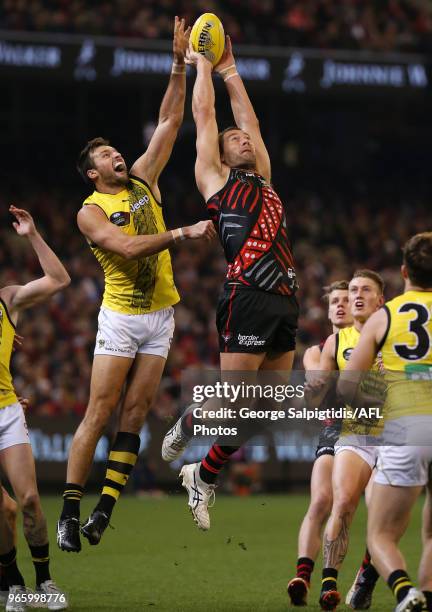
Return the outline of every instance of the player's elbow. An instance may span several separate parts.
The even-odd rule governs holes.
[[[141,244],[139,250],[136,241],[134,237],[130,237],[124,241],[121,247],[121,251],[119,253],[122,257],[128,261],[138,259],[147,255],[146,250]]]
[[[58,281],[58,290],[62,290],[68,287],[71,283],[71,278],[69,274],[65,271],[61,278]]]
[[[193,114],[195,122],[199,129],[201,127],[203,128],[209,123],[216,120],[216,115],[215,110],[213,105],[200,104],[193,107]]]
[[[159,118],[159,125],[165,125],[174,131],[178,131],[182,125],[184,113],[183,109],[178,111],[167,114]]]

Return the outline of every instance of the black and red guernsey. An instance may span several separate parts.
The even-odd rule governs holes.
[[[285,295],[292,295],[298,288],[291,247],[287,232],[287,224],[284,206],[276,193],[263,177],[254,172],[235,168],[230,171],[228,179],[224,187],[207,201],[208,212],[218,232],[228,264],[226,280],[228,284],[237,284],[252,288]]]

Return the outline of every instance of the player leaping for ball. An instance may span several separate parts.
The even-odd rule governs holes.
[[[330,514],[332,503],[332,472],[334,460],[334,446],[339,436],[340,430],[340,422],[332,422],[325,425],[320,433],[316,456],[312,471],[310,486],[311,495],[310,504],[301,526],[298,537],[298,556],[296,576],[288,584],[287,591],[293,606],[307,606],[307,596],[310,586],[311,577],[316,559],[320,551],[322,530]],[[328,317],[333,327],[333,333],[351,325],[353,321],[349,306],[348,281],[334,281],[330,286],[325,288],[324,298],[328,304]],[[305,351],[303,362],[306,373],[306,382],[308,379],[308,372],[314,374],[319,371],[321,353],[324,343],[313,346]],[[331,393],[325,398],[323,403],[333,397]],[[321,403],[320,408],[324,411],[325,407]]]
[[[432,479],[431,469],[432,463],[432,380],[432,232],[425,232],[411,237],[404,246],[402,272],[405,284],[405,292],[387,303],[385,307],[371,317],[363,328],[360,338],[339,384],[339,388],[350,397],[356,390],[356,381],[359,373],[369,370],[380,350],[387,386],[383,443],[390,445],[378,447],[379,459],[368,512],[368,544],[374,563],[392,591],[397,601],[395,612],[418,612],[422,610],[432,611],[432,506],[431,501]],[[420,591],[415,588],[407,572],[406,562],[398,545],[408,526],[412,509],[425,484],[429,486],[423,514],[423,551],[419,568]]]
[[[187,61],[196,66],[197,74],[193,92],[192,108],[197,130],[197,157],[195,171],[197,186],[205,200],[209,214],[218,232],[228,264],[225,286],[217,307],[217,326],[219,334],[221,371],[283,371],[289,375],[293,363],[298,314],[298,305],[295,295],[297,284],[287,227],[287,211],[271,184],[271,170],[269,156],[261,135],[259,123],[241,78],[237,71],[228,36],[224,54],[216,69],[223,77],[227,88],[236,125],[219,133],[215,113],[215,94],[212,79],[212,64],[204,57],[189,47]],[[216,440],[206,457],[199,463],[184,466],[180,472],[189,495],[189,507],[199,528],[206,530],[211,526],[208,508],[219,472],[238,447],[221,444]],[[164,439],[162,454],[164,459],[172,461],[182,453],[190,438],[190,433],[184,430],[185,422],[180,419]],[[254,339],[245,343],[244,336]]]
[[[17,321],[22,311],[46,300],[70,283],[70,277],[58,258],[45,242],[37,231],[31,216],[27,211],[11,206],[10,211],[15,217],[14,228],[19,235],[27,238],[37,256],[44,273],[43,277],[29,282],[22,286],[15,285],[5,287],[0,290],[0,464],[12,487],[23,515],[23,524],[24,534],[30,550],[36,571],[36,590],[50,597],[47,607],[58,610],[67,608],[67,599],[51,579],[49,567],[49,547],[46,520],[42,510],[36,479],[35,465],[22,406],[16,396],[10,371],[10,362]],[[13,531],[7,517],[7,509],[12,507],[11,500],[4,500],[2,488],[0,486],[0,564],[9,587],[9,597],[6,606],[7,611],[17,611],[25,610],[26,606],[22,596],[26,594],[24,579],[17,566]]]
[[[103,490],[96,507],[82,527],[82,533],[92,545],[98,544],[107,526],[115,504],[137,459],[140,443],[139,435],[161,379],[174,330],[173,306],[179,299],[173,278],[169,249],[174,243],[187,239],[213,238],[216,232],[209,221],[202,221],[192,226],[166,231],[163,218],[158,179],[169,158],[183,117],[186,86],[184,58],[189,32],[184,30],[184,21],[176,18],[174,32],[174,61],[169,84],[161,105],[158,124],[145,153],[136,160],[129,172],[120,153],[101,137],[90,141],[80,154],[79,170],[83,178],[95,188],[78,213],[78,224],[105,273],[105,292],[99,316],[89,402],[86,413],[75,435],[70,449],[63,507],[57,530],[57,543],[62,550],[78,552],[81,548],[79,529],[80,503],[98,440],[121,398],[121,410],[119,426],[109,457]]]

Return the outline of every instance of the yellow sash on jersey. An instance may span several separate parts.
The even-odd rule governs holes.
[[[180,299],[174,283],[169,250],[165,250],[157,254],[134,260],[127,260],[119,255],[103,249],[93,244],[89,244],[104,271],[105,279],[105,289],[102,304],[109,309],[126,314],[140,314],[147,313],[173,305]],[[111,223],[115,224],[127,235],[144,235],[161,233],[166,231],[161,207],[153,195],[149,187],[143,180],[133,177],[126,188],[116,195],[95,192],[84,201],[83,205],[94,204],[102,209]]]
[[[15,333],[15,327],[10,318],[5,303],[0,298],[0,409],[18,401],[14,390],[10,368],[10,361],[13,348],[13,344]]]

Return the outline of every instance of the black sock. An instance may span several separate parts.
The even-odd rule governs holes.
[[[41,546],[29,546],[36,574],[36,586],[39,587],[41,583],[51,579],[49,568],[49,543]]]
[[[5,577],[9,586],[18,585],[25,586],[25,583],[23,577],[18,568],[16,561],[16,548],[14,547],[10,552],[0,556],[0,565],[2,566]]]
[[[82,497],[84,493],[84,489],[79,485],[71,483],[66,483],[65,488],[63,495],[64,502],[63,507],[62,513],[60,518],[63,519],[69,517],[73,517],[80,518],[80,502]]]
[[[361,565],[361,568],[364,570],[369,566],[371,562],[371,557],[367,547],[366,549],[365,551],[365,555]]]
[[[406,571],[402,570],[396,570],[391,573],[387,581],[389,586],[396,598],[399,604],[403,600],[408,593],[410,589],[414,586],[409,577]]]
[[[337,590],[337,586],[338,570],[331,568],[323,568],[322,573],[322,581],[321,592],[332,590]]]
[[[206,456],[202,461],[200,467],[200,477],[206,484],[214,484],[216,481],[220,471],[221,471],[225,464],[229,459],[240,447],[220,446],[215,443],[211,448]]]
[[[126,484],[137,459],[140,445],[140,435],[127,432],[118,432],[109,456],[104,484],[100,499],[95,509],[103,512],[110,517],[121,492]]]
[[[423,593],[426,599],[426,609],[428,612],[432,611],[432,591],[423,591]]]
[[[9,588],[9,584],[3,566],[0,565],[0,591],[5,592],[3,591],[8,591]]]
[[[314,567],[314,561],[309,558],[303,557],[298,559],[296,572],[296,576],[301,578],[305,580],[309,584],[311,579],[311,575],[313,571]]]
[[[365,581],[369,584],[375,584],[379,578],[379,574],[371,562],[369,565],[364,569],[363,573],[363,577]]]

